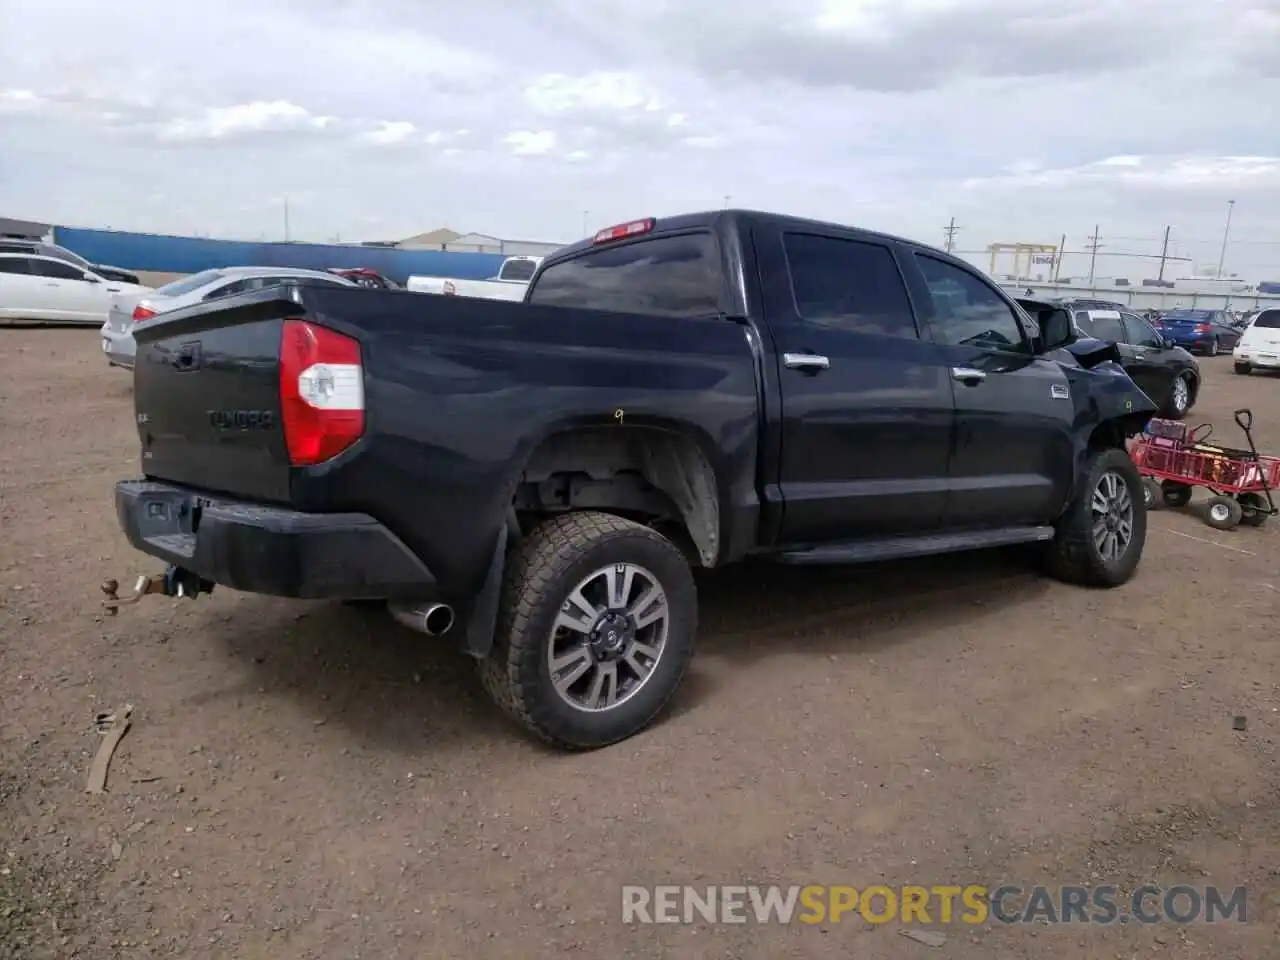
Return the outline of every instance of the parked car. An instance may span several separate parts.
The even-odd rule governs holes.
[[[50,257],[15,253],[0,253],[0,321],[35,321],[48,323],[98,325],[105,321],[113,295],[144,295],[151,290],[147,287],[108,280],[99,275],[62,260]]]
[[[1233,352],[1234,368],[1237,374],[1249,374],[1255,369],[1280,369],[1280,308],[1269,308],[1261,311],[1250,320]]]
[[[409,276],[406,287],[411,291],[438,294],[515,301],[522,299],[530,281],[543,258],[535,256],[513,256],[505,260],[494,278],[479,280],[418,276]]]
[[[1188,351],[1175,345],[1139,315],[1129,310],[1073,310],[1075,325],[1083,335],[1117,343],[1122,365],[1134,381],[1159,407],[1163,416],[1169,419],[1182,419],[1194,407],[1202,381],[1197,361]]]
[[[360,286],[378,289],[386,289],[397,290],[403,288],[398,284],[374,270],[367,268],[329,268],[328,272],[348,280]]]
[[[1223,351],[1232,350],[1240,339],[1241,328],[1232,323],[1227,311],[1208,309],[1177,309],[1165,313],[1159,322],[1158,328],[1163,335],[1177,345],[1193,352],[1200,352],[1208,356],[1216,356]]]
[[[238,293],[274,286],[287,282],[313,281],[334,286],[352,287],[355,283],[327,272],[283,267],[232,267],[212,269],[184,277],[153,290],[120,295],[111,304],[101,331],[103,351],[110,365],[132,370],[135,356],[135,344],[132,331],[136,322],[191,304],[216,300]]]
[[[8,253],[31,254],[65,261],[108,280],[138,285],[141,280],[136,273],[112,266],[91,263],[72,251],[58,245],[39,241],[8,238],[0,238],[0,253]]]
[[[785,216],[729,210],[625,223],[558,251],[539,267],[521,303],[289,285],[199,304],[138,326],[134,392],[144,477],[115,485],[116,516],[132,546],[171,565],[165,574],[143,579],[144,591],[191,598],[217,585],[273,596],[387,601],[397,621],[423,634],[456,636],[496,701],[530,732],[559,747],[589,749],[621,740],[644,728],[673,696],[692,654],[698,611],[691,564],[714,568],[749,557],[793,564],[836,565],[1015,544],[1038,546],[1049,571],[1069,581],[1113,588],[1130,580],[1140,562],[1146,531],[1143,485],[1124,447],[1157,410],[1117,363],[1114,345],[1075,338],[1067,311],[1051,306],[1031,317],[978,269],[944,252],[891,236]]]

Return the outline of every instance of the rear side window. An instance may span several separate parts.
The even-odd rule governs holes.
[[[155,293],[162,296],[175,297],[190,293],[223,277],[225,272],[217,270],[206,270],[174,281],[158,288]]]
[[[30,275],[30,271],[28,266],[29,262],[26,258],[13,257],[0,258],[0,274]]]
[[[680,317],[706,316],[720,312],[721,272],[716,244],[709,233],[654,238],[595,250],[546,268],[539,276],[528,297],[529,303]]]
[[[1266,310],[1259,314],[1252,323],[1251,327],[1267,329],[1276,329],[1280,328],[1280,310]]]
[[[880,244],[807,234],[787,233],[784,240],[797,312],[807,322],[852,332],[915,338],[918,334],[905,285],[891,251]]]
[[[517,281],[526,282],[530,280],[535,273],[537,264],[532,260],[512,260],[504,263],[500,271],[499,279],[509,281]]]
[[[1086,312],[1076,314],[1078,324],[1087,335],[1096,339],[1117,342],[1126,342],[1125,331],[1119,317],[1091,316]]]

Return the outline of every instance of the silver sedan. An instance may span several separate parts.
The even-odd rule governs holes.
[[[314,280],[338,286],[355,287],[351,281],[327,272],[281,267],[230,267],[212,269],[184,277],[146,293],[120,296],[113,299],[101,331],[103,352],[110,365],[133,369],[136,348],[131,328],[136,321],[204,301],[213,300],[250,290],[273,286],[287,281]]]

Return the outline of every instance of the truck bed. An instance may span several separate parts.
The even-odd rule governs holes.
[[[378,521],[420,559],[445,591],[467,592],[482,578],[530,451],[559,430],[584,425],[693,425],[718,476],[753,489],[759,390],[756,362],[744,327],[720,318],[703,321],[297,283],[178,311],[136,326],[135,399],[145,478],[221,502],[241,501],[308,513],[355,513]],[[363,432],[353,445],[323,463],[299,466],[291,462],[282,419],[280,344],[286,322],[297,320],[335,331],[358,341],[364,399]]]

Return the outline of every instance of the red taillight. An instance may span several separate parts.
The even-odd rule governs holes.
[[[362,436],[365,428],[363,371],[359,343],[353,338],[305,321],[293,319],[284,321],[279,366],[282,421],[290,463],[300,466],[325,462],[348,448]]]
[[[603,229],[595,234],[592,241],[595,244],[610,242],[646,233],[654,229],[657,221],[653,217]]]
[[[156,311],[144,303],[140,303],[135,306],[132,315],[132,320],[135,324],[158,315]]]
[[[1208,333],[1212,332],[1212,326],[1208,324],[1197,324],[1194,330],[1198,333]]]

